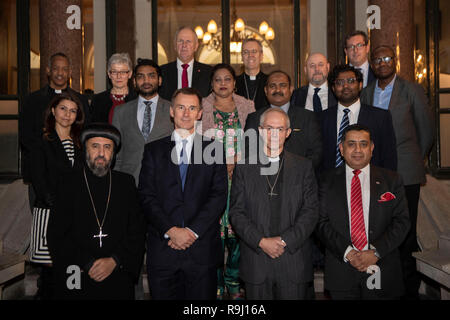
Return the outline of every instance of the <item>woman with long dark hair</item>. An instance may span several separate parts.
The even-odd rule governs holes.
[[[31,156],[31,180],[36,194],[36,198],[33,209],[33,222],[31,230],[30,261],[41,265],[41,273],[38,283],[37,299],[51,299],[53,294],[52,273],[52,259],[47,247],[46,235],[48,219],[55,200],[55,190],[58,179],[62,174],[71,171],[81,161],[80,142],[79,137],[84,124],[84,115],[82,105],[78,98],[70,92],[64,92],[55,97],[50,103],[44,114],[44,132],[41,140],[32,151]]]

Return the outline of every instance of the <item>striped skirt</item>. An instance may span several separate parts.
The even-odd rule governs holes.
[[[52,262],[47,245],[47,237],[46,239],[48,221],[50,212],[50,209],[39,208],[35,207],[33,210],[33,216],[31,232],[30,251],[30,261],[36,263],[45,263],[47,264]]]

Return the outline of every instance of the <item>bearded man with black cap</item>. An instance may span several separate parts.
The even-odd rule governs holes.
[[[85,128],[81,134],[81,141],[85,159],[84,166],[68,175],[61,177],[57,193],[54,214],[50,217],[47,234],[48,245],[55,269],[56,299],[134,299],[134,284],[138,278],[143,261],[145,232],[142,213],[139,204],[134,179],[131,175],[111,170],[115,157],[120,146],[121,134],[114,126],[104,123],[93,123]]]

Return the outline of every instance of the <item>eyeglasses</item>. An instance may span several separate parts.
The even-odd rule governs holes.
[[[120,71],[113,70],[109,71],[110,75],[115,77],[119,76],[122,77],[128,75],[129,71],[130,72],[129,70],[125,71]]]
[[[336,79],[335,81],[335,85],[342,86],[346,83],[350,85],[358,81],[357,80],[356,78],[348,78],[346,79]]]
[[[242,55],[245,55],[246,56],[250,54],[250,53],[254,55],[258,53],[259,52],[261,51],[259,50],[253,49],[251,50],[244,50],[242,51]]]
[[[391,62],[394,58],[395,57],[391,57],[387,56],[386,57],[382,57],[373,59],[373,63],[376,65],[378,65],[383,61],[387,64]]]
[[[270,133],[282,133],[282,132],[287,130],[290,128],[285,128],[281,127],[275,128],[268,126],[264,126],[266,127],[260,127],[264,130],[266,130]]]
[[[179,111],[184,112],[187,110],[190,112],[192,112],[196,111],[200,109],[200,107],[196,106],[188,106],[180,105],[176,105],[174,108]]]
[[[368,44],[363,43],[359,43],[355,45],[352,45],[345,48],[348,50],[352,50],[359,49],[366,46]]]

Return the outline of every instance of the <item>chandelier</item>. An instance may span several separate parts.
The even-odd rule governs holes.
[[[275,39],[275,33],[272,27],[265,21],[261,22],[258,30],[252,28],[247,26],[242,18],[237,18],[236,12],[235,1],[233,5],[232,22],[233,20],[232,27],[230,31],[230,53],[241,53],[242,47],[242,41],[249,38],[258,38],[256,34],[259,30],[259,41],[265,39],[263,45],[268,45],[271,41]],[[212,18],[207,25],[207,32],[205,32],[201,26],[197,26],[195,29],[197,36],[204,46],[207,46],[209,50],[213,50],[220,52],[222,48],[222,33],[218,31],[217,23]]]

